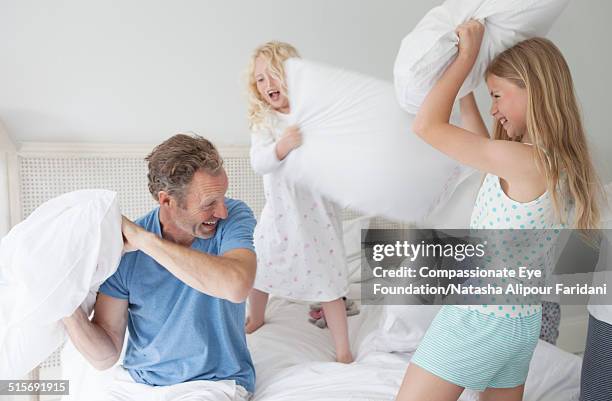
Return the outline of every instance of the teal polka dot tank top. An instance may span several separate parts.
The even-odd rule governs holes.
[[[470,229],[479,229],[498,230],[499,235],[493,232],[487,236],[488,240],[485,267],[516,266],[523,265],[549,272],[552,266],[552,257],[559,229],[567,228],[556,216],[550,194],[546,192],[533,201],[519,202],[508,197],[502,188],[499,177],[491,174],[487,174],[477,196],[471,218]],[[529,316],[541,312],[541,304],[535,297],[531,298],[533,302],[522,297],[504,295],[503,304],[464,305],[463,307],[493,316],[511,318]],[[521,282],[521,278],[500,279],[494,285],[505,287],[515,279],[515,284]],[[544,279],[538,284],[544,286]],[[534,281],[528,283],[533,286]],[[494,296],[491,303],[495,302]],[[541,229],[546,231],[534,230]]]

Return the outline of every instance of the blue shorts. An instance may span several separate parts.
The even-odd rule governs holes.
[[[469,310],[455,306],[443,306],[435,318],[414,355],[411,362],[445,380],[462,387],[477,391],[482,391],[487,388],[510,388],[525,384],[530,362],[539,337],[541,326],[541,313],[524,317],[510,318],[490,316],[474,310]]]

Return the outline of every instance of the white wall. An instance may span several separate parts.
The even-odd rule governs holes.
[[[192,130],[207,136],[220,145],[248,145],[242,73],[252,48],[265,41],[278,38],[295,44],[306,57],[353,69],[390,80],[393,62],[401,39],[429,9],[442,1],[370,0],[260,0],[256,2],[239,0],[126,1],[60,0],[0,0],[0,115],[17,141],[73,141],[155,143],[179,130]],[[549,35],[563,50],[573,71],[578,94],[584,107],[585,119],[598,159],[612,153],[612,140],[608,134],[608,93],[612,93],[612,80],[607,79],[607,72],[612,70],[606,17],[612,14],[612,3],[607,0],[574,1],[568,7]],[[601,167],[605,181],[612,181],[612,163]],[[483,111],[488,108],[488,100],[481,94]]]

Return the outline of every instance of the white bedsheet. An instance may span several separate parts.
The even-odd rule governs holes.
[[[368,334],[374,331],[381,306],[363,306],[361,314],[349,318],[349,329],[356,362],[350,365],[344,365],[334,362],[334,351],[329,331],[320,329],[307,322],[308,305],[292,303],[273,297],[269,304],[267,324],[247,338],[257,371],[256,392],[253,401],[307,401],[318,400],[341,401],[393,401],[412,354],[375,352],[368,344]],[[544,342],[539,342],[531,365],[524,401],[573,401],[578,399],[581,359]],[[63,400],[90,400],[93,393],[100,392],[109,380],[110,371],[98,372],[89,366],[69,343],[62,353],[62,361],[66,378],[71,379],[71,395]],[[465,391],[460,399],[464,401],[474,400],[477,394]]]

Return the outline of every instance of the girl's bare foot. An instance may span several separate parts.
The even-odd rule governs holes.
[[[349,353],[337,354],[336,359],[337,362],[342,363],[349,364],[353,362],[354,360],[352,355],[349,350]]]

